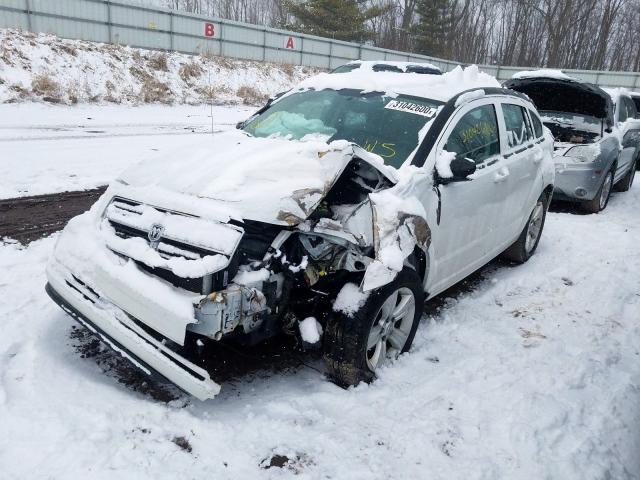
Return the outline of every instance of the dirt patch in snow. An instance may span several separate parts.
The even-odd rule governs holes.
[[[72,326],[69,335],[72,345],[81,357],[93,360],[101,369],[105,373],[135,392],[148,396],[159,402],[168,403],[179,399],[184,396],[176,387],[166,384],[162,384],[151,379],[127,360],[115,354],[95,335],[85,328]]]
[[[63,228],[70,219],[88,210],[104,191],[104,187],[96,189],[76,192],[68,192],[0,200],[0,239],[7,237],[17,240],[25,244],[48,235]]]
[[[188,453],[192,453],[192,447],[189,441],[183,436],[177,436],[172,439],[173,443],[177,445],[180,449]]]
[[[307,455],[303,453],[293,453],[283,454],[275,452],[268,457],[262,460],[260,467],[264,469],[277,468],[288,470],[295,474],[299,474],[303,472],[305,468],[315,465],[315,462]]]

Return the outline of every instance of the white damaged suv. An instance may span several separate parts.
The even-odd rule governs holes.
[[[321,345],[329,377],[343,387],[374,379],[378,367],[409,349],[421,318],[423,302],[447,289],[501,253],[518,262],[525,262],[536,250],[554,185],[553,138],[541,123],[534,106],[525,96],[501,88],[495,79],[471,67],[439,75],[375,70],[364,61],[360,68],[343,73],[320,74],[275,99],[233,131],[201,137],[190,147],[135,165],[116,179],[90,211],[72,220],[59,237],[47,270],[49,295],[72,316],[148,374],[159,374],[201,400],[215,396],[220,389],[203,367],[197,346],[219,341],[250,345],[282,333],[297,335],[305,345]]]

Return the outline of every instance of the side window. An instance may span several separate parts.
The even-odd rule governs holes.
[[[626,106],[623,100],[623,98],[619,98],[618,119],[619,122],[625,122],[627,119],[627,111]]]
[[[467,113],[460,119],[450,135],[445,146],[445,150],[465,157],[474,160],[477,164],[481,163],[488,158],[500,153],[500,147],[497,118],[494,105],[483,105],[472,110]]]
[[[529,109],[530,117],[531,117],[536,138],[539,138],[543,136],[543,128],[542,123],[539,118],[537,114],[533,111]]]
[[[507,143],[510,148],[516,147],[523,144],[532,138],[532,134],[523,107],[511,104],[502,104],[502,109],[504,116],[507,134]]]
[[[637,115],[637,110],[635,105],[632,99],[626,97],[625,96],[624,101],[627,107],[627,114],[628,118],[635,118]]]

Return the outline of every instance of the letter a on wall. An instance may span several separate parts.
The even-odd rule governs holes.
[[[285,38],[284,47],[286,49],[295,49],[295,47],[294,38],[290,36]]]

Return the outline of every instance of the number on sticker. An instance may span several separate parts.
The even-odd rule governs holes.
[[[430,118],[434,116],[437,112],[437,108],[426,106],[411,102],[404,101],[392,100],[384,108],[399,111],[421,115]]]

